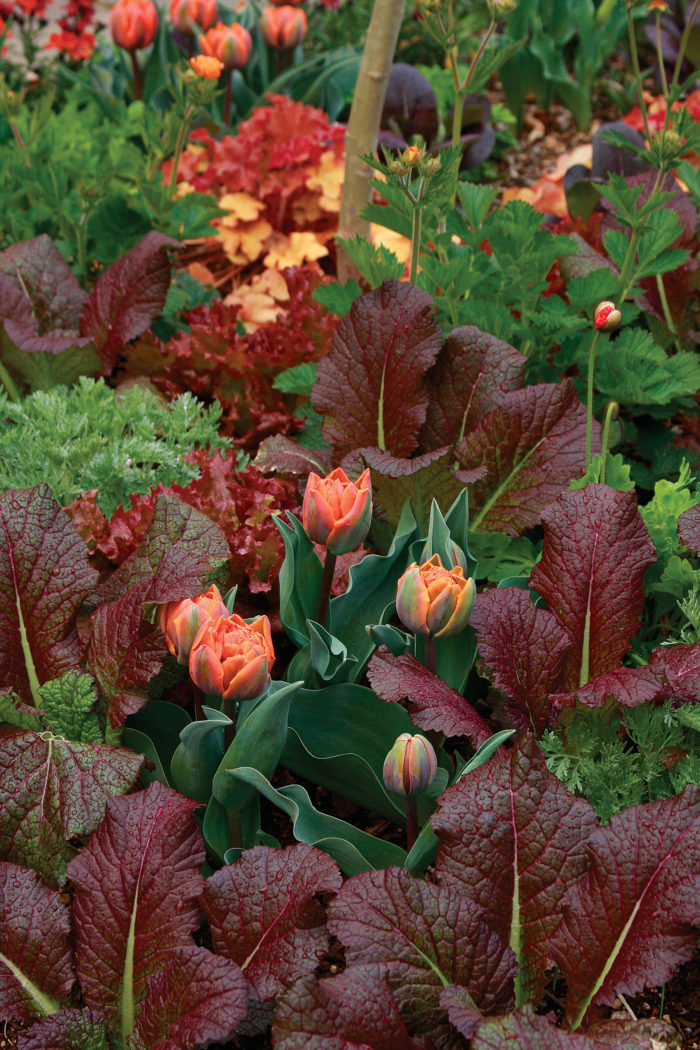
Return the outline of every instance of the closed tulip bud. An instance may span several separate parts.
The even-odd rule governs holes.
[[[340,555],[357,549],[366,537],[371,523],[372,507],[370,474],[368,469],[363,472],[356,482],[349,480],[342,468],[336,468],[324,479],[312,472],[309,476],[303,503],[303,525],[308,535],[314,542],[325,545],[331,554]]]
[[[234,614],[206,622],[200,629],[193,643],[189,660],[190,678],[205,693],[221,697],[226,700],[243,701],[255,698],[263,692],[269,681],[269,672],[274,662],[274,650],[272,644],[269,621],[266,616],[261,616],[251,624],[247,624],[240,616]]]
[[[210,620],[228,616],[228,611],[217,587],[213,585],[207,592],[192,599],[186,599],[161,605],[158,614],[158,623],[165,635],[169,650],[180,664],[187,665],[193,642],[202,625]]]
[[[191,28],[190,23],[193,22],[204,31],[208,30],[214,25],[218,17],[218,10],[216,0],[171,0],[170,7],[170,17],[174,27],[184,34],[191,34]]]
[[[603,301],[596,306],[594,313],[594,327],[599,330],[607,332],[613,331],[618,328],[622,320],[622,314],[612,301]]]
[[[155,4],[148,0],[118,0],[110,12],[109,23],[110,32],[114,43],[128,51],[135,51],[149,46],[155,38],[158,22],[158,13]]]
[[[267,6],[264,10],[259,23],[262,34],[266,44],[277,50],[287,50],[298,46],[305,38],[307,31],[307,21],[305,13],[285,3],[285,5],[278,7]]]
[[[251,35],[242,25],[235,23],[230,26],[220,22],[200,37],[199,44],[203,53],[218,60],[226,70],[241,69],[245,67],[252,51],[253,43]]]
[[[420,566],[416,563],[411,564],[398,581],[396,605],[398,615],[404,625],[412,632],[432,638],[448,637],[461,632],[468,623],[475,602],[476,592],[474,579],[465,577],[464,571],[460,566],[448,570],[443,566],[439,555],[435,554]]]
[[[383,778],[386,788],[394,793],[406,796],[413,796],[425,790],[434,779],[437,769],[437,757],[432,745],[424,736],[417,734],[403,733],[397,739],[386,757],[383,767]]]

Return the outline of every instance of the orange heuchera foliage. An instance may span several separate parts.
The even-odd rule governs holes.
[[[45,47],[50,48],[55,48],[63,52],[73,61],[81,61],[89,58],[92,54],[96,44],[95,36],[86,29],[94,22],[95,12],[95,5],[94,0],[68,0],[64,7],[62,16],[58,21],[60,32],[52,33]]]

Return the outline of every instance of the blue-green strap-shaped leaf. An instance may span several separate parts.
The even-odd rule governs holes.
[[[293,642],[300,648],[309,642],[307,620],[316,617],[323,571],[323,567],[299,519],[288,512],[289,525],[278,516],[273,519],[282,536],[285,547],[285,559],[279,573],[280,601],[280,615],[285,630]]]
[[[311,665],[322,681],[326,683],[347,681],[357,662],[356,658],[348,653],[346,646],[337,638],[316,622],[309,620],[307,624],[310,638],[310,655]]]

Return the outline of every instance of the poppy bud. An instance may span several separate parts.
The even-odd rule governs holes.
[[[155,4],[148,0],[118,0],[110,12],[109,21],[110,32],[114,43],[128,51],[135,51],[149,46],[154,40],[158,23],[158,13]]]
[[[383,767],[383,778],[386,788],[394,793],[406,796],[413,796],[425,790],[434,779],[437,769],[437,757],[432,745],[424,736],[417,734],[403,733],[397,739],[386,757]]]
[[[188,663],[190,651],[194,640],[202,625],[212,619],[228,616],[228,611],[217,587],[213,585],[207,592],[192,599],[186,599],[161,605],[158,614],[158,623],[165,635],[169,650],[179,663],[184,665]]]
[[[603,301],[596,306],[594,313],[594,327],[598,330],[609,332],[616,330],[621,323],[622,319],[621,311],[610,301]]]
[[[252,51],[253,43],[251,35],[242,25],[235,23],[229,26],[220,22],[200,37],[199,44],[203,53],[218,60],[226,70],[241,69],[246,65]]]
[[[192,680],[204,693],[221,697],[226,700],[243,701],[255,698],[263,692],[269,681],[269,671],[275,661],[269,622],[266,616],[261,616],[250,625],[236,614],[229,617],[223,616],[215,620],[210,620],[203,624],[193,642],[189,660],[189,669]]]
[[[277,50],[287,50],[298,46],[305,38],[307,31],[307,21],[305,12],[286,4],[279,7],[266,6],[260,19],[260,28],[266,44]]]
[[[464,570],[458,566],[450,570],[443,566],[439,555],[435,554],[420,566],[416,563],[411,564],[398,581],[396,605],[398,615],[404,625],[412,632],[432,638],[447,637],[461,632],[467,624],[475,603],[476,589],[473,578],[465,578]]]
[[[191,34],[190,22],[193,22],[205,31],[212,27],[218,18],[218,10],[216,0],[171,0],[170,7],[170,18],[175,28],[186,34]]]
[[[312,541],[325,545],[330,553],[336,555],[347,553],[358,548],[366,537],[371,523],[372,507],[370,474],[367,468],[355,482],[349,480],[342,468],[336,468],[324,479],[312,472],[309,476],[303,503],[303,525]]]

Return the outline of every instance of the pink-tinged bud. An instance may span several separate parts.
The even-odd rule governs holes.
[[[189,669],[192,680],[204,693],[236,701],[250,700],[260,695],[269,683],[269,672],[275,660],[269,622],[266,616],[262,616],[249,625],[239,616],[235,614],[229,617],[224,616],[207,622],[202,626],[193,643],[189,660]]]
[[[439,555],[435,554],[420,566],[416,563],[411,564],[398,581],[396,605],[398,615],[405,627],[414,633],[433,638],[447,637],[461,632],[467,625],[475,602],[476,590],[474,581],[471,577],[467,579],[462,568],[447,569],[443,566]]]
[[[432,745],[425,737],[419,734],[413,735],[406,733],[400,735],[387,755],[383,767],[383,778],[386,788],[394,793],[406,796],[415,795],[425,790],[434,779],[437,769],[437,757]]]
[[[264,10],[259,23],[263,37],[267,45],[277,50],[287,50],[298,46],[305,38],[308,26],[305,12],[286,4],[279,7],[268,6]]]
[[[367,536],[371,522],[372,506],[370,473],[367,468],[355,483],[350,481],[341,468],[336,468],[324,479],[312,472],[309,476],[303,503],[303,525],[308,535],[314,542],[325,545],[330,553],[336,555],[345,554],[358,548]]]
[[[195,638],[201,627],[210,620],[228,616],[228,611],[217,587],[213,585],[207,592],[192,599],[186,599],[161,605],[158,614],[158,623],[165,635],[169,650],[179,663],[184,665],[188,663],[190,651]]]
[[[216,0],[171,0],[170,7],[170,18],[175,28],[186,34],[192,34],[190,23],[193,22],[205,31],[211,28],[218,19],[218,9]]]
[[[622,320],[622,314],[612,301],[603,301],[596,306],[594,313],[594,327],[598,330],[609,332],[613,331],[618,328]]]
[[[129,51],[139,50],[149,46],[155,38],[158,22],[158,13],[155,4],[148,0],[118,0],[110,12],[109,21],[110,33],[115,44]]]
[[[252,51],[253,43],[251,35],[242,25],[235,23],[229,26],[220,22],[200,37],[199,44],[203,53],[218,60],[226,70],[241,69],[245,67]]]

